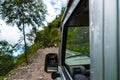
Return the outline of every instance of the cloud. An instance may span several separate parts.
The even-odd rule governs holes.
[[[68,0],[61,0],[63,8],[64,7],[66,7],[67,3]]]
[[[17,27],[11,27],[6,25],[4,21],[0,20],[0,23],[2,23],[0,26],[0,31],[1,29],[0,36],[0,40],[4,40],[8,41],[8,42],[13,44],[17,42],[19,38],[20,34],[20,33]]]
[[[47,6],[48,14],[46,17],[47,17],[47,22],[50,22],[56,18],[56,16],[60,14],[61,12],[62,7],[65,7],[67,3],[67,0],[43,0],[46,6]]]

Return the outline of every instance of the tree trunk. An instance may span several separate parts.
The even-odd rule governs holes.
[[[28,61],[27,52],[26,53],[27,49],[27,45],[26,40],[25,28],[23,23],[23,33],[24,43],[25,53],[24,51],[25,55],[25,58],[27,66],[28,65]]]

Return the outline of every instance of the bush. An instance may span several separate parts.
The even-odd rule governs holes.
[[[13,58],[9,55],[5,54],[1,55],[0,56],[0,76],[5,76],[8,72],[14,68],[14,62]]]

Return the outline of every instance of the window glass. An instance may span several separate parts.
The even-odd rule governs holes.
[[[65,63],[68,65],[83,65],[90,64],[90,54],[89,39],[89,27],[68,27],[67,40],[66,44],[66,48]]]

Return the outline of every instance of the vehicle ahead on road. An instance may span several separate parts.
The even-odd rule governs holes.
[[[50,52],[47,56],[46,54],[45,65],[45,71],[52,74],[52,78],[54,79],[67,80],[75,80],[75,76],[77,75],[81,75],[85,77],[89,80],[120,80],[120,76],[119,78],[120,72],[120,54],[119,50],[120,46],[120,23],[120,0],[69,0],[68,7],[67,5],[66,11],[62,20],[62,31],[61,42],[59,50],[59,54],[51,53]]]

